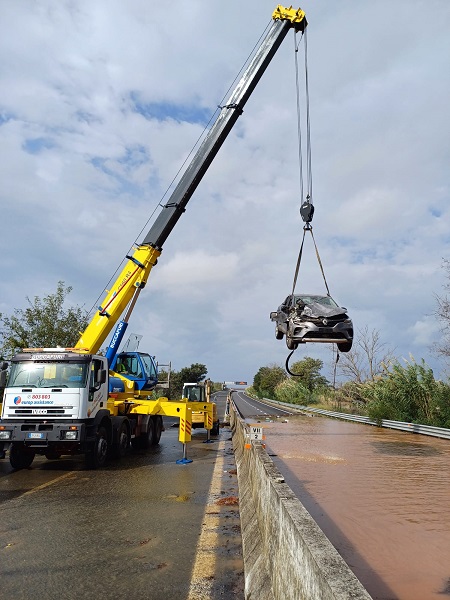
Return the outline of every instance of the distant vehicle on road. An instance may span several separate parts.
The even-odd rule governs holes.
[[[337,344],[340,352],[350,352],[353,341],[353,324],[347,313],[347,309],[338,305],[329,295],[303,294],[290,294],[276,310],[270,313],[270,319],[275,322],[275,338],[281,340],[285,335],[287,348],[293,351],[300,344],[308,342],[331,343]]]

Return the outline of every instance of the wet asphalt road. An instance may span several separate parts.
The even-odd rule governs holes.
[[[243,391],[236,390],[232,392],[232,399],[242,417],[247,420],[251,420],[255,422],[269,420],[273,418],[277,419],[284,418],[294,413],[288,410],[268,405],[261,402],[249,396]]]
[[[7,459],[0,461],[0,598],[29,599],[37,597],[50,600],[80,598],[149,599],[153,600],[243,597],[242,556],[239,519],[237,482],[229,428],[223,428],[217,440],[207,445],[205,429],[195,430],[186,454],[193,463],[180,465],[175,461],[182,457],[182,447],[178,440],[178,429],[170,426],[173,420],[165,419],[165,428],[159,447],[144,452],[131,454],[120,461],[111,461],[103,470],[86,471],[82,457],[63,458],[55,462],[37,456],[30,469],[14,472]],[[222,419],[226,394],[220,394],[217,399],[219,415]]]

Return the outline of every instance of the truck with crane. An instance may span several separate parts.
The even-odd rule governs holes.
[[[190,402],[186,398],[176,401],[153,397],[152,392],[157,382],[157,372],[154,359],[149,354],[134,352],[118,354],[130,317],[152,269],[156,265],[166,241],[217,153],[242,112],[246,103],[289,30],[304,31],[307,24],[304,11],[278,5],[272,16],[272,24],[234,90],[220,112],[144,239],[127,255],[124,267],[74,347],[38,348],[23,349],[12,358],[6,382],[6,368],[0,370],[0,384],[5,386],[0,423],[0,453],[9,449],[10,464],[16,469],[28,468],[37,453],[54,459],[63,454],[84,454],[89,468],[102,467],[110,453],[118,457],[126,453],[130,445],[144,448],[158,443],[163,429],[163,415],[180,418],[179,439],[184,445],[191,440],[192,413],[199,413],[207,430],[214,426],[213,402]],[[105,357],[98,353],[115,326]]]

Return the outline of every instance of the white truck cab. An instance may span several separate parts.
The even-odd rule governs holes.
[[[36,351],[24,351],[17,354],[11,361],[9,376],[5,387],[3,399],[0,432],[0,441],[5,446],[10,444],[10,456],[18,468],[25,468],[27,462],[31,463],[36,453],[53,455],[78,452],[86,452],[95,441],[97,420],[107,413],[108,389],[108,368],[106,358],[101,356],[79,353],[64,349],[40,349]]]

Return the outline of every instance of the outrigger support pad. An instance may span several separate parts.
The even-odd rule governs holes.
[[[309,223],[312,221],[314,212],[314,206],[310,201],[310,196],[307,196],[306,200],[303,202],[300,209],[300,213],[302,218],[305,223]]]
[[[188,459],[187,456],[186,447],[186,443],[183,443],[183,458],[181,459],[176,460],[176,464],[188,464],[193,462],[192,459]]]

